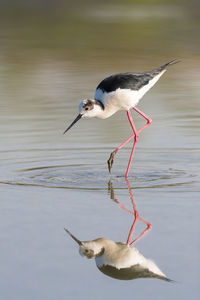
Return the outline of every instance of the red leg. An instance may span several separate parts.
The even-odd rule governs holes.
[[[108,161],[107,160],[109,172],[111,171],[112,166],[114,159],[115,156],[118,151],[126,145],[129,141],[135,137],[135,134],[134,134],[131,136],[123,143],[110,154],[110,157]]]
[[[147,120],[147,123],[141,128],[136,132],[139,133],[149,126],[150,126],[151,122],[152,124],[152,119],[147,116],[137,108],[136,107],[132,108],[137,112],[143,117]]]
[[[149,126],[152,122],[152,120],[142,112],[138,109],[136,107],[132,108],[141,115],[147,120],[147,123],[141,128],[137,131],[133,122],[132,117],[130,111],[127,111],[127,115],[132,128],[134,132],[135,140],[135,142],[133,146],[129,161],[127,169],[125,176],[127,179],[128,177],[128,176],[131,164],[133,157],[135,151],[136,145],[138,141],[139,136],[138,133],[142,131]]]
[[[153,122],[152,121],[150,118],[140,111],[135,107],[133,109],[140,114],[147,120],[147,124],[146,124],[136,132],[138,133],[142,131],[149,126],[151,126],[149,125]],[[134,134],[131,136],[123,143],[117,148],[114,150],[115,154],[122,148],[132,139],[135,137],[135,134]]]
[[[136,107],[132,108],[141,115],[147,120],[147,123],[141,128],[137,131],[133,122],[130,111],[127,111],[127,115],[132,128],[134,132],[134,134],[128,138],[128,139],[112,152],[108,161],[108,168],[110,173],[114,159],[115,156],[118,151],[125,146],[128,142],[134,138],[135,138],[135,142],[132,150],[131,157],[130,157],[128,166],[125,177],[127,178],[128,176],[129,171],[131,163],[135,149],[137,141],[138,141],[138,133],[139,133],[149,126],[151,124],[152,120],[142,112],[138,109]]]
[[[137,131],[133,122],[131,114],[129,110],[128,109],[127,114],[128,118],[134,133],[135,142],[134,143],[130,157],[127,169],[125,176],[127,179],[130,168],[133,156],[135,151],[136,145],[138,141],[139,136],[138,135]]]

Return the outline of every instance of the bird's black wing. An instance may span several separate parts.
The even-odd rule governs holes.
[[[111,75],[111,76],[106,78],[102,81],[100,83],[97,87],[97,89],[101,89],[104,92],[110,92],[114,91],[119,88],[124,89],[138,90],[149,83],[149,81],[162,72],[170,65],[172,65],[178,62],[176,59],[167,63],[156,69],[147,72],[141,73],[120,73],[115,75]]]
[[[102,81],[100,83],[97,87],[97,89],[101,89],[104,92],[111,92],[117,90],[118,88],[125,89],[138,90],[144,86],[149,83],[149,82],[154,76],[153,77],[151,73],[119,73],[121,74],[112,75],[106,78]]]

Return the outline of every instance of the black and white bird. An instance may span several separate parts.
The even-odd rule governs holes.
[[[140,278],[154,278],[161,279],[167,281],[172,281],[166,277],[166,276],[157,266],[153,261],[144,257],[136,248],[124,243],[119,242],[115,242],[109,239],[105,238],[100,238],[90,241],[82,241],[78,240],[75,236],[71,234],[69,230],[65,229],[65,230],[75,241],[79,246],[79,253],[84,257],[90,259],[94,258],[96,263],[97,268],[103,273],[108,276],[112,277],[116,279],[126,280],[130,280]]]
[[[80,118],[89,118],[96,117],[101,119],[105,119],[111,116],[118,111],[123,110],[127,111],[127,115],[131,126],[133,130],[133,135],[112,152],[108,161],[108,165],[109,171],[111,170],[115,155],[118,151],[132,139],[135,140],[129,161],[127,169],[125,176],[127,179],[131,163],[140,132],[150,125],[152,120],[137,108],[136,107],[140,100],[148,90],[154,86],[154,85],[164,73],[167,67],[178,62],[177,60],[173,60],[169,62],[156,69],[142,73],[134,73],[130,72],[113,75],[110,76],[101,81],[97,87],[95,92],[94,99],[86,99],[82,101],[79,106],[79,114],[69,127],[65,130],[65,134]],[[131,116],[130,109],[134,109],[138,113],[146,119],[147,123],[143,127],[136,131],[136,129]]]

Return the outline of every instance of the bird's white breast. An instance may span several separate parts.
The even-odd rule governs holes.
[[[141,261],[143,257],[140,254],[136,248],[127,246],[128,245],[123,245],[125,246],[109,248],[106,247],[106,249],[103,255],[96,258],[96,263],[98,267],[100,267],[104,265],[110,265],[119,269],[123,268],[127,268],[133,265],[137,264]]]
[[[105,110],[116,110],[114,111],[121,110],[127,110],[134,106],[138,103],[138,99],[141,99],[138,93],[140,92],[129,89],[123,89],[119,88],[115,91],[113,91],[108,93],[104,91],[104,92],[100,89],[97,90],[95,94],[95,99],[102,101],[105,107]]]

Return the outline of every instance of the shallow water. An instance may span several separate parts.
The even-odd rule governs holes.
[[[71,17],[62,16],[59,23],[52,15],[39,31],[38,25],[43,21],[38,16],[38,24],[27,22],[27,18],[18,19],[14,28],[8,17],[0,21],[5,25],[1,28],[0,71],[0,138],[1,142],[0,155],[1,220],[0,251],[0,293],[2,299],[84,299],[99,299],[113,297],[120,300],[123,296],[153,299],[199,299],[199,212],[200,175],[199,170],[200,153],[199,134],[200,99],[199,85],[200,69],[198,40],[194,38],[198,25],[194,15],[188,11],[172,5],[167,9],[160,6],[150,11],[146,6],[136,6],[133,15],[127,7],[113,6],[107,10],[101,6],[91,7],[81,15],[77,9]],[[126,242],[133,217],[112,200],[108,187],[111,179],[116,199],[131,210],[131,200],[124,176],[131,149],[131,143],[117,154],[110,176],[107,167],[107,160],[110,154],[131,132],[125,112],[120,112],[106,120],[81,120],[65,135],[61,134],[77,115],[80,100],[93,95],[97,83],[110,74],[122,71],[140,71],[152,69],[175,57],[182,61],[168,70],[153,89],[143,98],[138,107],[153,119],[153,124],[140,135],[129,177],[138,213],[152,224],[152,230],[135,245],[144,256],[154,259],[159,268],[175,283],[169,283],[156,279],[139,279],[132,281],[119,281],[108,277],[99,272],[93,260],[85,260],[79,255],[77,247],[64,231],[65,226],[80,239],[87,240],[104,237],[117,241]],[[133,113],[137,129],[143,125],[143,120]],[[145,226],[137,224],[135,235],[139,234]],[[165,26],[169,17],[165,12],[172,11],[169,27]],[[131,41],[132,30],[138,43]],[[140,36],[135,30],[142,27]],[[162,42],[156,47],[158,37]],[[172,25],[174,32],[169,31]]]

